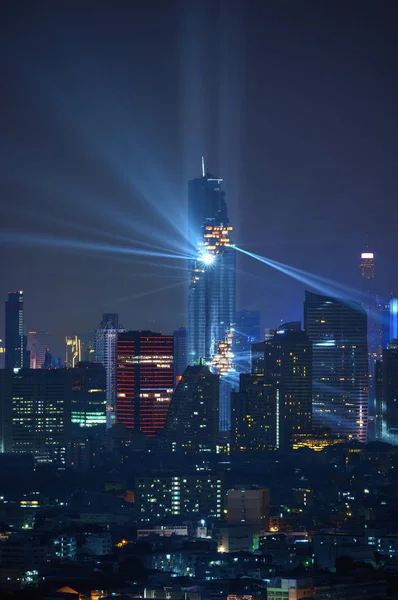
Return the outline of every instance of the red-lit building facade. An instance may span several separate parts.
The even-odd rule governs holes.
[[[152,437],[164,427],[173,391],[173,336],[147,331],[130,331],[119,334],[117,346],[117,421],[130,429],[142,432],[148,436]]]

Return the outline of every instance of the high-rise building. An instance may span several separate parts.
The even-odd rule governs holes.
[[[383,405],[383,361],[379,359],[375,361],[374,382],[374,422],[373,429],[374,439],[382,441],[385,436],[385,409]]]
[[[190,364],[202,358],[211,364],[216,356],[215,368],[221,375],[232,367],[232,338],[228,337],[235,323],[236,287],[236,253],[230,238],[232,229],[229,225],[225,193],[222,189],[222,179],[212,177],[202,169],[202,176],[189,182],[188,197],[189,240],[196,258],[191,261],[190,266],[192,275],[188,300],[188,351]]]
[[[173,394],[164,431],[165,442],[171,450],[188,454],[195,454],[205,452],[215,452],[218,440],[219,418],[219,376],[212,373],[204,363],[187,367]]]
[[[147,331],[129,331],[120,334],[117,345],[117,422],[124,425],[129,429],[143,432],[148,436],[154,436],[164,428],[173,390],[173,336]]]
[[[188,357],[188,343],[187,328],[184,326],[179,326],[177,330],[174,331],[174,384],[176,385],[182,376],[189,362]]]
[[[361,254],[360,267],[362,283],[363,300],[362,305],[367,315],[367,328],[368,350],[369,365],[368,369],[369,375],[368,387],[369,393],[369,413],[373,418],[374,390],[374,382],[373,378],[375,369],[375,361],[381,357],[383,345],[383,303],[376,292],[376,280],[375,257],[374,253],[369,251],[367,246],[366,251]]]
[[[300,321],[282,325],[269,340],[253,346],[258,350],[251,355],[254,373],[262,373],[269,381],[273,381],[275,393],[275,438],[276,447],[286,449],[292,447],[295,436],[304,435],[311,433],[312,427],[312,342],[301,328]]]
[[[304,311],[306,332],[313,344],[313,425],[320,427],[329,427],[336,435],[365,442],[367,438],[368,401],[368,362],[367,339],[367,317],[363,308],[357,303],[320,295],[306,291]]]
[[[5,303],[5,368],[13,371],[27,366],[26,361],[26,345],[24,335],[24,320],[23,291],[18,292],[13,292],[8,294],[8,299]]]
[[[46,370],[42,369],[23,369],[13,375],[12,386],[12,396],[9,400],[12,404],[12,447],[14,453],[30,453],[36,456],[36,461],[64,463],[67,442],[70,438],[71,428],[71,409],[72,375],[71,370],[67,369]]]
[[[237,372],[250,372],[251,367],[250,363],[251,349],[252,344],[260,342],[261,338],[260,311],[250,310],[241,310],[236,312],[236,320],[234,330],[234,360]]]
[[[65,341],[65,366],[70,368],[74,368],[77,364],[82,361],[82,344],[80,338],[76,335],[74,336],[66,336]]]
[[[246,487],[237,489],[229,489],[227,492],[227,521],[231,524],[248,524],[255,525],[260,530],[268,531],[269,526],[270,508],[270,493],[269,489],[251,489]]]
[[[135,488],[135,500],[136,520],[141,523],[153,523],[160,522],[180,516],[197,520],[206,519],[220,519],[222,515],[223,503],[223,479],[222,474],[207,473],[203,474],[170,475],[160,472],[136,479]]]
[[[398,339],[398,298],[391,298],[389,305],[389,341]]]
[[[72,398],[71,417],[72,423],[81,427],[106,426],[106,373],[105,368],[102,364],[86,362],[78,362],[72,370]]]
[[[40,330],[36,331],[29,331],[27,335],[27,349],[30,354],[30,369],[42,369],[45,362],[45,356],[46,352],[50,346],[50,333],[45,331]]]
[[[12,381],[13,375],[10,370],[2,369],[0,371],[0,453],[12,453]]]
[[[381,432],[380,438],[389,443],[398,445],[398,339],[390,341],[387,349],[383,349],[382,361],[377,362],[379,371],[379,375],[378,379],[380,382],[376,389],[377,393],[376,398],[376,411],[381,423],[378,428]]]
[[[209,364],[217,363],[213,367],[221,374],[228,372],[232,367],[232,335],[235,319],[236,275],[236,252],[233,248],[230,238],[231,227],[220,225],[206,225],[204,229],[203,245],[199,250],[198,258],[191,262],[192,274],[188,300],[188,342],[189,360],[191,364],[202,358]]]
[[[233,391],[231,395],[231,447],[233,451],[244,451],[273,450],[277,448],[276,442],[277,438],[276,423],[277,419],[276,410],[276,387],[274,378],[268,378],[261,374],[241,374],[239,391]]]
[[[105,313],[99,327],[96,329],[94,338],[95,362],[103,364],[106,371],[107,383],[106,387],[107,391],[107,407],[110,412],[114,410],[116,403],[116,352],[118,336],[124,330],[120,324],[118,314]]]

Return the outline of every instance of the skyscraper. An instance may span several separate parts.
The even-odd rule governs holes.
[[[381,357],[382,349],[383,327],[383,304],[376,292],[376,279],[375,256],[367,247],[365,252],[361,253],[360,267],[362,282],[362,291],[364,294],[364,299],[362,305],[367,315],[367,331],[368,345],[369,367],[369,390],[370,406],[372,406],[374,398],[374,387],[373,383],[374,367],[375,360]]]
[[[27,337],[27,349],[30,354],[30,369],[42,369],[45,362],[45,358],[46,352],[50,346],[50,334],[45,331],[40,330],[36,331],[29,331]]]
[[[5,368],[10,370],[19,369],[29,365],[25,365],[26,359],[26,346],[24,338],[24,319],[23,296],[23,291],[18,292],[13,292],[8,294],[8,299],[5,304]]]
[[[378,360],[378,368],[381,369],[381,399],[377,398],[378,404],[381,408],[377,411],[381,417],[381,436],[384,441],[398,445],[398,339],[390,341],[387,349],[383,349],[383,355],[381,365]]]
[[[252,343],[260,342],[261,338],[260,315],[260,311],[250,310],[241,310],[236,312],[236,320],[234,330],[234,361],[238,372],[250,372],[250,357]]]
[[[274,403],[275,417],[275,444],[277,448],[290,449],[296,436],[309,434],[312,430],[312,342],[301,328],[300,322],[294,322],[285,324],[275,331],[275,336],[264,342],[253,346],[258,350],[253,355],[253,370],[257,373],[262,373],[268,381],[273,381],[275,397]]]
[[[109,412],[113,412],[116,402],[116,352],[118,336],[124,330],[119,323],[118,314],[105,313],[99,327],[96,329],[94,338],[95,362],[103,364],[105,368],[107,380],[106,385],[106,397]]]
[[[102,364],[87,362],[78,362],[71,371],[72,375],[72,396],[71,417],[72,423],[81,427],[86,427],[103,426],[105,429],[106,421],[106,373],[105,368]]]
[[[230,237],[232,230],[229,224],[225,194],[221,186],[222,180],[205,173],[204,167],[202,177],[189,181],[188,192],[189,241],[197,257],[190,262],[191,274],[191,281],[188,300],[188,341],[189,363],[194,362],[202,358],[211,365],[217,355],[215,368],[221,375],[232,367],[232,340],[229,336],[235,322],[236,288],[236,254]]]
[[[174,385],[176,385],[183,374],[188,364],[188,342],[187,329],[185,326],[181,326],[176,330],[174,332]]]
[[[276,390],[275,379],[266,377],[262,374],[245,374],[240,374],[240,382],[239,391],[233,391],[231,395],[231,447],[233,451],[242,451],[275,450],[277,446],[277,435]]]
[[[398,339],[398,298],[391,298],[389,305],[389,341],[396,340]]]
[[[368,399],[367,317],[363,308],[356,303],[312,293],[307,291],[305,297],[304,313],[306,333],[313,343],[313,424],[322,427],[330,427],[335,434],[365,442],[367,437]]]
[[[129,429],[142,432],[151,437],[155,435],[164,428],[173,390],[173,336],[147,331],[129,331],[120,334],[117,344],[117,422],[123,424]]]
[[[82,361],[82,344],[80,338],[76,335],[74,336],[66,336],[65,341],[65,366],[67,367],[74,368],[78,363]]]
[[[47,462],[64,463],[66,459],[66,447],[71,431],[71,409],[72,375],[69,369],[46,370],[42,369],[23,369],[13,376],[12,385],[12,445],[14,453],[30,453],[36,456],[38,461]]]
[[[173,394],[167,418],[164,434],[167,445],[171,450],[188,454],[194,454],[211,451],[215,453],[218,440],[219,419],[218,415],[219,409],[219,376],[212,373],[204,363],[187,367]]]

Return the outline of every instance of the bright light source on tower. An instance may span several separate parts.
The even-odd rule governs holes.
[[[209,266],[213,264],[215,260],[215,255],[208,252],[204,252],[206,253],[201,254],[199,258],[202,263],[207,266]]]

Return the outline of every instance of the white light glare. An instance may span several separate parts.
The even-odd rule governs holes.
[[[208,252],[204,252],[199,258],[201,262],[208,266],[213,264],[215,260],[215,255]]]

